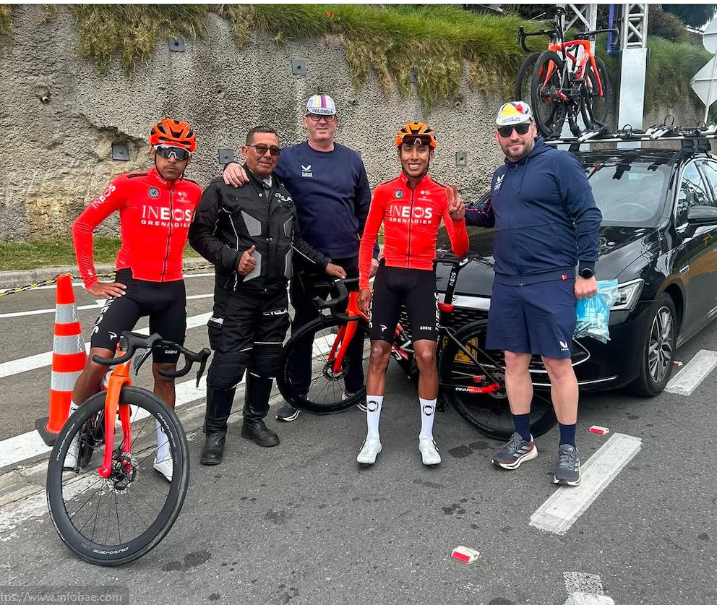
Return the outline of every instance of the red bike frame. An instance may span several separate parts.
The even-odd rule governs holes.
[[[122,428],[123,438],[122,450],[123,456],[122,463],[129,471],[132,440],[130,414],[130,405],[120,403],[120,394],[123,387],[131,385],[130,373],[131,358],[125,362],[114,367],[108,381],[108,385],[106,389],[104,428],[105,450],[103,463],[97,472],[101,477],[108,478],[112,474],[113,450],[115,431],[115,423],[118,410]]]

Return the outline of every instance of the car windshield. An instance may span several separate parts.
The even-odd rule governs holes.
[[[623,163],[614,157],[608,161],[584,163],[584,167],[593,191],[594,198],[603,216],[602,226],[651,227],[656,226],[662,214],[664,199],[664,192],[669,180],[671,168],[663,163],[636,162]]]

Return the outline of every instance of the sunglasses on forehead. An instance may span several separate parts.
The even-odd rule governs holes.
[[[500,136],[504,138],[510,137],[514,129],[518,135],[523,135],[527,134],[530,128],[531,124],[529,121],[528,123],[524,123],[513,125],[498,127],[497,130]]]
[[[265,155],[269,151],[271,156],[275,157],[280,155],[281,148],[277,146],[268,146],[264,144],[257,144],[255,145],[248,145],[248,147],[254,148],[257,153],[261,156]]]
[[[165,159],[169,159],[173,156],[179,162],[187,160],[190,156],[190,152],[185,149],[177,147],[171,146],[165,146],[159,145],[155,147],[157,155]]]

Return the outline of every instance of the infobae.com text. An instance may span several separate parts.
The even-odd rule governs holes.
[[[32,587],[0,587],[0,605],[12,603],[118,603],[129,604],[129,589],[122,590],[115,587],[102,587],[89,589],[77,587],[72,588]]]

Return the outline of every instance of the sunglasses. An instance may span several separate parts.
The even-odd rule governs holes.
[[[191,155],[190,152],[185,149],[177,147],[171,146],[164,146],[160,145],[155,147],[156,153],[159,156],[165,159],[169,159],[172,157],[174,157],[176,161],[180,162],[188,160]]]
[[[271,157],[275,157],[280,156],[281,148],[277,146],[268,146],[264,144],[258,144],[254,145],[248,145],[246,146],[254,148],[259,155],[264,156],[269,150]]]
[[[333,123],[336,119],[336,115],[322,115],[309,113],[307,116],[312,122],[319,122],[323,119],[325,119],[327,123]]]
[[[504,138],[510,137],[514,129],[518,135],[523,135],[527,134],[531,126],[531,123],[522,123],[515,125],[498,127],[497,130],[500,136]]]
[[[404,136],[401,144],[407,146],[430,146],[431,138],[427,136]]]

